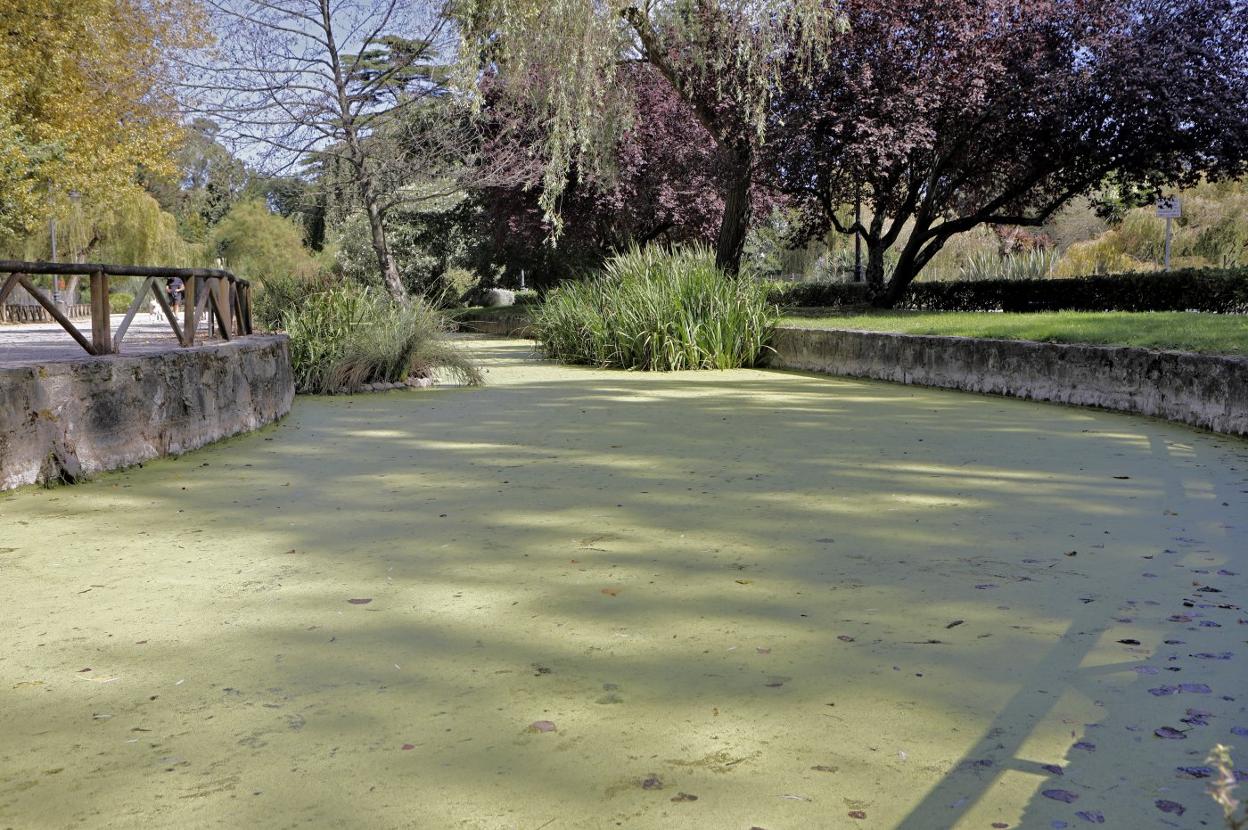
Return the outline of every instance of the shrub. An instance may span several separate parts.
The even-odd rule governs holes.
[[[1124,251],[1125,241],[1119,231],[1109,230],[1096,239],[1073,243],[1055,266],[1055,275],[1059,277],[1097,276],[1157,269],[1155,265],[1134,258]],[[1143,230],[1133,244],[1143,245]]]
[[[316,271],[316,262],[304,246],[302,231],[294,221],[274,214],[261,201],[246,201],[234,205],[213,230],[211,244],[216,253],[230,270],[242,277],[259,280],[288,276],[308,276]]]
[[[1002,280],[912,283],[896,308],[929,311],[1001,311],[1017,312],[1070,310],[1081,311],[1194,311],[1218,313],[1248,313],[1248,269],[1194,269],[1186,270],[1058,279]],[[870,304],[875,296],[866,285],[823,284],[794,284],[770,291],[768,300],[781,305],[803,307],[862,306]]]
[[[440,314],[418,299],[403,307],[367,288],[348,283],[310,292],[284,315],[284,326],[290,336],[291,360],[297,391],[308,393],[358,392],[366,383],[398,383],[412,375],[431,376],[439,369],[472,386],[482,381],[480,371],[446,339],[448,324]]]
[[[264,330],[274,331],[283,328],[285,316],[299,310],[308,297],[317,292],[328,288],[330,284],[325,277],[306,277],[293,274],[278,274],[263,278],[253,283],[253,323]]]
[[[999,279],[1006,280],[1041,279],[1049,275],[1057,260],[1057,253],[1050,249],[1037,248],[1002,256],[995,251],[981,251],[969,256],[960,270],[962,280],[977,281]]]
[[[455,266],[447,269],[440,278],[441,285],[440,296],[437,304],[446,307],[453,307],[461,305],[476,288],[481,280],[475,272],[465,268]]]
[[[712,253],[700,247],[671,250],[655,246],[633,249],[608,261],[601,276],[585,281],[567,283],[551,291],[535,314],[533,331],[546,355],[565,362],[641,370],[724,369],[755,365],[765,349],[777,317],[777,310],[767,302],[765,287],[749,278],[733,279],[715,268]]]
[[[128,311],[130,306],[134,300],[133,294],[126,292],[114,292],[108,296],[110,313],[117,314],[122,314]]]

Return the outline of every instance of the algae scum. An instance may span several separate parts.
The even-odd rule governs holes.
[[[1248,767],[1248,531],[1248,445],[1145,419],[875,383],[751,371],[650,376],[558,367],[532,360],[521,342],[475,341],[490,370],[490,387],[300,401],[280,427],[80,486],[0,496],[0,827],[791,828],[1218,827],[1204,760],[1214,743],[1231,743]]]

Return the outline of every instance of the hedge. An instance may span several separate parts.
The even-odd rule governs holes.
[[[1070,310],[1075,311],[1192,311],[1222,313],[1248,313],[1248,269],[1199,269],[1072,278],[935,282],[912,283],[894,308],[927,311],[987,311],[1030,312]],[[768,301],[790,307],[870,306],[877,294],[864,284],[797,283],[772,286]]]

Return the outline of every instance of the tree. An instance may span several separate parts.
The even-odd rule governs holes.
[[[446,160],[460,145],[461,119],[433,119],[421,108],[445,95],[445,73],[436,67],[441,55],[453,52],[453,37],[441,0],[203,0],[210,8],[219,42],[213,51],[188,63],[196,78],[185,88],[195,98],[195,111],[220,123],[223,140],[251,147],[263,172],[281,175],[308,161],[338,162],[349,171],[352,187],[368,219],[372,247],[387,290],[396,301],[406,301],[402,280],[387,239],[384,214],[397,200],[408,197],[410,186],[440,176]]]
[[[465,64],[476,77],[481,66],[491,69],[508,95],[543,132],[542,158],[544,170],[541,205],[556,234],[560,229],[557,207],[573,168],[592,177],[609,174],[617,134],[625,127],[629,111],[628,90],[615,83],[617,66],[631,62],[647,62],[661,75],[719,147],[725,162],[724,206],[716,244],[717,265],[735,273],[751,218],[751,194],[758,148],[764,139],[771,100],[784,83],[799,84],[811,73],[838,28],[839,14],[826,0],[472,0],[465,0],[455,8],[465,35]],[[789,54],[788,75],[780,75],[775,55]]]
[[[478,197],[490,246],[511,273],[525,268],[534,283],[556,281],[598,264],[613,253],[654,241],[714,244],[723,213],[729,159],[659,72],[647,64],[631,63],[617,69],[617,83],[627,87],[632,108],[607,162],[613,174],[606,175],[573,165],[559,201],[557,217],[561,225],[560,234],[552,240],[553,223],[545,216],[539,195],[544,165],[532,162],[532,153],[523,150],[542,145],[542,132],[532,125],[496,125],[484,155],[500,154],[530,159],[529,165],[517,168],[514,182],[480,190]],[[770,210],[769,194],[756,188],[750,198],[754,209]],[[484,105],[485,122],[492,123],[497,100],[489,95]],[[506,118],[506,103],[502,103],[500,118]]]
[[[213,251],[227,267],[245,276],[256,279],[310,276],[315,269],[315,262],[303,245],[301,228],[289,219],[271,213],[265,205],[258,201],[247,201],[236,204],[215,228],[211,242]]]
[[[212,229],[244,195],[254,179],[245,164],[235,157],[216,140],[218,129],[215,123],[201,117],[187,126],[185,140],[175,152],[173,161],[178,168],[170,175],[145,175],[144,185],[164,209],[176,216],[183,233],[187,238],[199,242],[204,241]]]
[[[122,191],[134,190],[138,169],[172,172],[172,155],[181,137],[173,91],[176,67],[171,58],[176,50],[199,43],[201,19],[192,0],[0,0],[0,14],[5,36],[0,39],[0,242],[10,245],[31,232],[53,212],[67,209],[71,193],[87,201],[107,202]]]
[[[885,253],[899,245],[895,269],[879,301],[890,306],[951,237],[983,224],[1039,226],[1066,204],[1109,181],[1156,196],[1164,186],[1192,184],[1203,175],[1238,175],[1248,157],[1248,8],[1242,0],[977,0],[845,0],[848,30],[810,86],[789,85],[772,112],[771,168],[779,185],[807,206],[806,233],[817,236],[829,227],[862,238],[868,250],[868,282],[883,286]],[[871,219],[856,223],[837,212],[861,192]]]

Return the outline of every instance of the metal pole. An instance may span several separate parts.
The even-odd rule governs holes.
[[[1164,270],[1169,272],[1171,260],[1171,227],[1172,219],[1168,216],[1166,217],[1165,238]]]
[[[57,244],[57,221],[55,215],[50,215],[49,220],[50,246],[50,262],[56,262],[58,257]],[[61,277],[57,275],[53,275],[52,280],[52,302],[64,311],[67,310],[63,301],[61,289]]]

